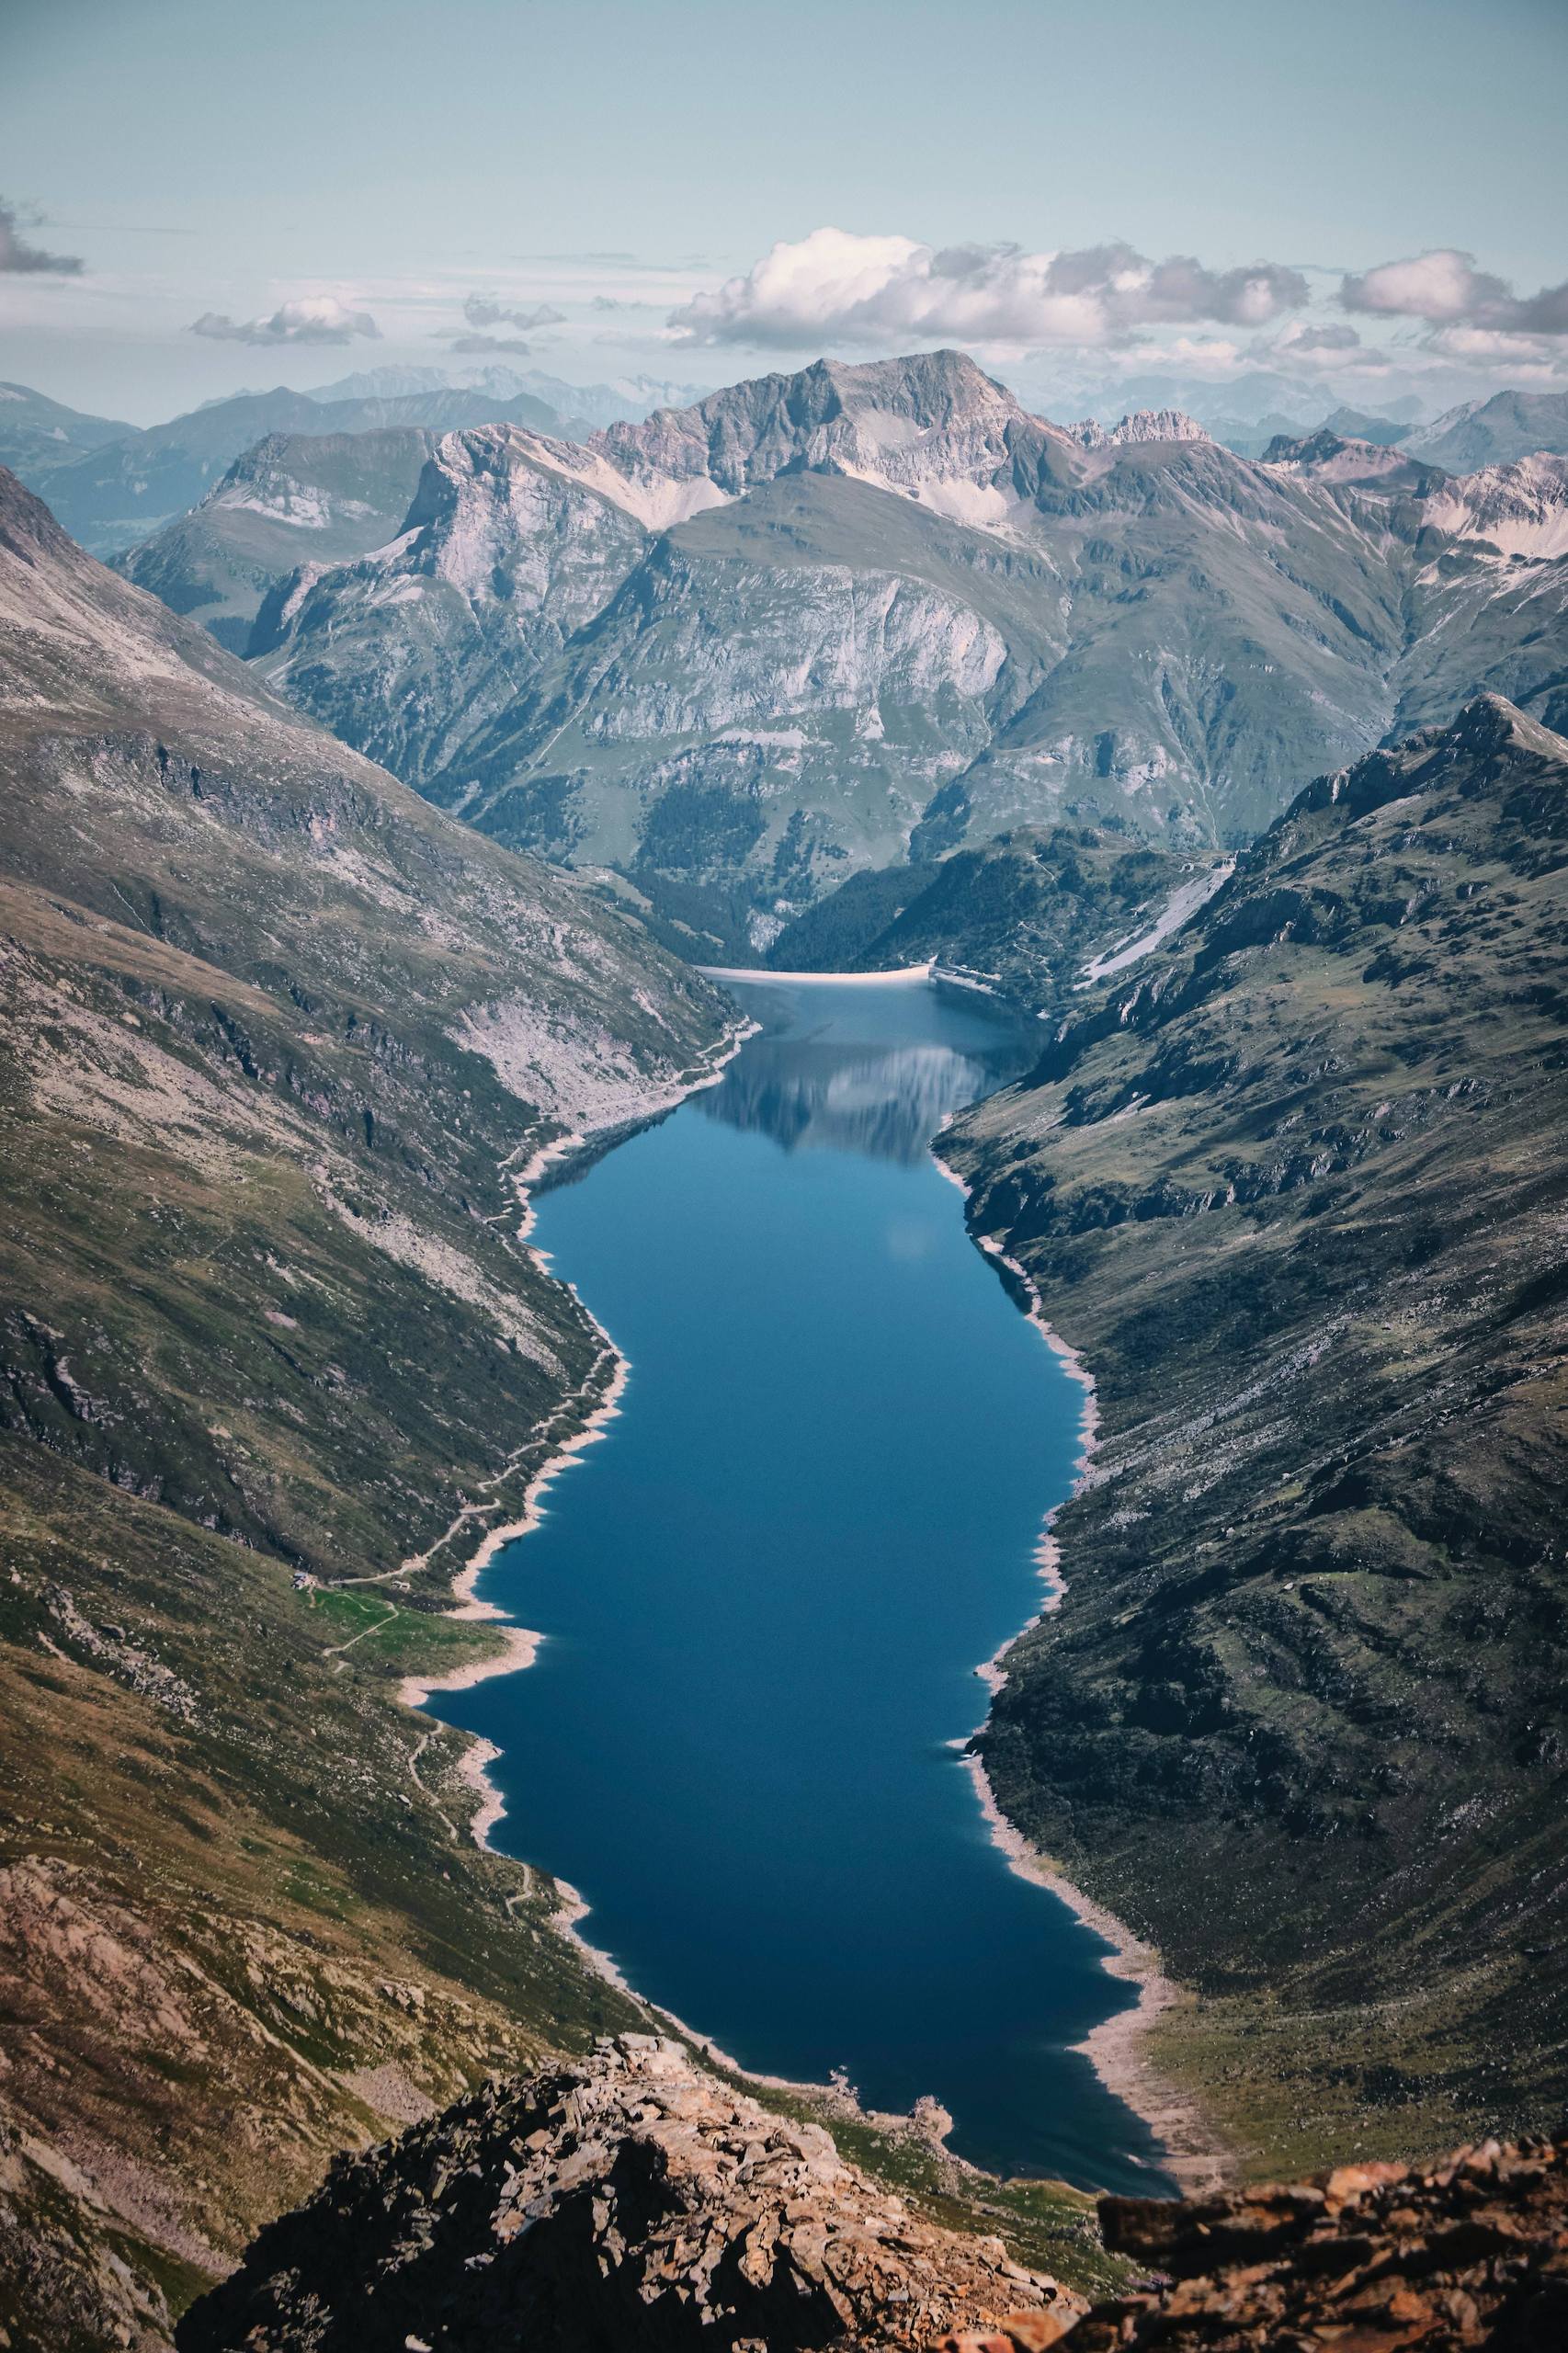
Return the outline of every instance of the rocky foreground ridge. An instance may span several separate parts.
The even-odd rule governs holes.
[[[694,2066],[678,2043],[630,2034],[604,2040],[583,2064],[484,2088],[401,2140],[340,2161],[314,2199],[263,2233],[242,2268],[187,2314],[176,2340],[185,2353],[268,2347],[268,2353],[466,2353],[467,2348],[764,2348],[943,2347],[943,2353],[1031,2353],[1070,2338],[1073,2353],[1160,2346],[1234,2353],[1334,2345],[1360,2353],[1458,2353],[1458,2347],[1541,2348],[1568,2340],[1568,2138],[1471,2148],[1430,2168],[1346,2165],[1315,2181],[1182,2202],[1106,2199],[1099,2209],[1107,2244],[1149,2268],[1123,2292],[1094,2304],[1009,2259],[1002,2241],[935,2228],[841,2157],[823,2126],[783,2120]]]
[[[964,2237],[917,2220],[902,2199],[844,2161],[823,2125],[783,2119],[694,2066],[679,2043],[631,2033],[601,2041],[585,2063],[483,2089],[398,2141],[338,2161],[317,2196],[263,2232],[239,2271],[187,2314],[176,2341],[190,2353],[243,2346],[400,2353],[406,2347],[721,2347],[744,2348],[930,2344],[954,2327],[994,2326],[1026,2309],[1041,2345],[1087,2309],[1082,2298],[1011,2261],[1000,2237]]]
[[[1330,2345],[1344,2353],[1454,2353],[1484,2347],[1492,2353],[1545,2353],[1568,2342],[1568,2137],[1502,2144],[1493,2139],[1422,2169],[1389,2165],[1345,2165],[1312,2180],[1179,2204],[1107,2199],[1099,2210],[1108,2244],[1150,2266],[1153,2276],[1129,2296],[1098,2303],[1070,2330],[1071,2353],[1109,2353],[1156,2347],[1172,2353],[1296,2353]],[[1052,2343],[1050,2314],[1017,2313],[995,2331],[960,2332],[943,2353],[1020,2353]]]

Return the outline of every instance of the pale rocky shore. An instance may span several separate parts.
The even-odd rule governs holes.
[[[1078,2046],[1107,2089],[1145,2122],[1161,2144],[1166,2169],[1187,2195],[1213,2191],[1233,2176],[1234,2159],[1194,2097],[1162,2075],[1147,2056],[1148,2036],[1159,2019],[1191,1998],[1163,1972],[1157,1953],[1039,1852],[1003,1813],[979,1756],[970,1752],[964,1758],[993,1840],[1013,1870],[1056,1895],[1108,1949],[1103,1961],[1108,1975],[1137,1985],[1138,2000],[1102,2021]],[[1028,1317],[1084,1396],[1072,1495],[1080,1492],[1089,1474],[1100,1426],[1095,1379],[1081,1357],[1049,1323],[1038,1288],[1025,1267],[993,1236],[976,1236],[977,1246],[1013,1279]],[[1040,1618],[1058,1609],[1064,1586],[1060,1547],[1051,1525],[1069,1495],[1047,1513],[1036,1555],[1044,1589]],[[975,1671],[993,1697],[1006,1680],[1006,1656],[1028,1628],[1021,1628]],[[937,1138],[932,1154],[937,1168],[969,1201],[971,1187],[942,1157]]]

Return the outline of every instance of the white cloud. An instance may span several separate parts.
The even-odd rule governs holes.
[[[470,328],[482,329],[504,325],[514,326],[526,332],[562,323],[566,313],[545,302],[528,309],[508,308],[483,297],[472,296],[464,303],[464,317]]]
[[[316,296],[286,301],[268,317],[237,322],[225,314],[207,313],[192,323],[189,332],[212,339],[236,341],[255,345],[307,344],[345,345],[357,338],[380,339],[380,330],[368,312],[352,310],[335,296]]]
[[[1476,368],[1501,370],[1517,380],[1541,381],[1559,378],[1568,370],[1568,351],[1561,336],[1516,333],[1501,329],[1453,324],[1434,330],[1426,340],[1426,347],[1447,360]]]
[[[1383,264],[1364,273],[1347,275],[1342,281],[1339,299],[1348,312],[1421,319],[1435,327],[1469,326],[1505,333],[1547,335],[1568,335],[1568,280],[1521,298],[1503,278],[1477,268],[1473,255],[1446,247]]]
[[[897,235],[860,235],[824,226],[797,243],[779,242],[747,272],[690,300],[669,316],[672,340],[805,347],[829,341],[872,346],[943,339],[970,343],[1097,345],[1114,342],[1140,327],[1204,322],[1257,328],[1307,301],[1307,281],[1294,269],[1267,262],[1218,273],[1181,255],[1157,263],[1120,243],[1086,249],[1028,254],[1010,245],[969,245],[939,249]]]
[[[36,224],[17,207],[0,199],[0,274],[80,275],[85,266],[77,256],[51,254],[29,243],[21,232]]]

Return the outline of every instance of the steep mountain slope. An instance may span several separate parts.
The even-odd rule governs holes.
[[[1561,392],[1531,393],[1507,390],[1447,411],[1427,425],[1404,433],[1402,444],[1410,453],[1461,474],[1496,464],[1506,464],[1539,452],[1568,454],[1568,394]]]
[[[942,1148],[972,1188],[971,1221],[1028,1271],[1048,1315],[1096,1373],[1101,1432],[1085,1491],[1060,1518],[1065,1597],[1012,1649],[981,1752],[1010,1818],[1143,1935],[1204,2000],[1165,2028],[1165,2061],[1195,2077],[1253,2160],[1410,2152],[1474,2124],[1558,2113],[1566,2089],[1568,1597],[1561,1538],[1568,1323],[1562,1137],[1568,1110],[1568,745],[1495,698],[1481,698],[1454,722],[1308,787],[1183,934],[1062,1025],[1032,1079],[960,1118]]]
[[[960,850],[933,867],[907,866],[861,873],[787,927],[769,951],[768,963],[780,970],[893,970],[934,961],[945,974],[972,981],[1039,1012],[1072,998],[1104,961],[1137,961],[1201,904],[1228,870],[1217,861],[1184,859],[1141,841],[1126,828],[1062,827],[1002,835],[972,850]]]
[[[1454,485],[1435,465],[1335,436],[1278,445],[1268,464],[1239,460],[1175,411],[1067,431],[1037,419],[960,354],[766,377],[575,444],[517,430],[452,436],[434,454],[406,537],[349,566],[305,571],[270,599],[254,643],[265,673],[301,706],[496,837],[622,877],[696,954],[753,954],[847,875],[1028,827],[1113,817],[1181,854],[1226,847],[1269,821],[1301,778],[1491,685],[1550,717],[1561,681],[1563,484],[1548,460]]]
[[[551,1891],[459,1842],[476,1801],[458,1742],[392,1705],[400,1677],[475,1664],[498,1638],[444,1614],[451,1574],[486,1527],[515,1514],[533,1472],[600,1398],[612,1364],[597,1328],[516,1242],[515,1171],[545,1139],[656,1111],[708,1067],[725,1037],[726,1006],[702,980],[570,883],[473,836],[276,703],[210,637],[86,558],[9,476],[0,476],[0,1131],[6,1233],[0,1392],[5,1548],[0,1613],[0,2006],[17,2025],[0,2089],[0,2306],[22,2304],[50,2343],[160,2342],[167,2313],[338,2146],[448,2097],[500,2061],[635,2014],[547,1933]]]
[[[242,655],[247,652],[256,614],[268,593],[304,564],[335,565],[386,544],[399,533],[438,436],[413,426],[338,434],[272,434],[243,453],[197,506],[117,560],[115,568],[176,611],[199,620],[230,652]]]
[[[561,419],[531,396],[445,390],[392,399],[375,397],[329,405],[281,386],[265,393],[243,394],[213,403],[165,424],[108,443],[48,475],[50,506],[64,529],[100,556],[120,551],[164,529],[198,504],[242,452],[271,434],[352,434],[388,426],[448,431],[503,417],[548,432],[560,430]]]
[[[22,385],[0,381],[0,464],[14,472],[21,481],[35,488],[62,466],[105,445],[134,433],[130,425],[81,413]]]
[[[763,945],[787,915],[847,870],[900,858],[933,791],[968,762],[1053,659],[1050,570],[1021,549],[1003,558],[975,535],[869,483],[790,473],[657,537],[601,613],[576,633],[524,702],[500,702],[496,717],[467,740],[446,773],[463,787],[462,813],[484,830],[587,867],[619,867],[664,910],[708,933],[705,948]]]
[[[576,631],[600,612],[649,544],[646,529],[617,504],[579,486],[561,444],[539,443],[497,428],[445,438],[423,473],[403,532],[388,547],[355,564],[320,572],[308,566],[268,596],[257,619],[251,647],[264,676],[340,734],[437,799],[449,797],[438,782],[454,752],[525,692]]]

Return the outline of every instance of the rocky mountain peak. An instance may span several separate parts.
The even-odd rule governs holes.
[[[616,424],[593,438],[588,449],[633,483],[658,475],[681,480],[705,476],[722,496],[734,497],[784,472],[799,469],[847,472],[917,496],[926,482],[961,479],[972,486],[989,484],[1006,460],[1009,436],[1017,428],[1042,430],[1011,394],[961,352],[945,350],[855,366],[822,359],[804,370],[746,380],[684,410],[660,410],[642,424]]]
[[[187,2353],[209,2353],[251,2342],[330,2353],[403,2353],[404,2347],[476,2347],[526,2344],[540,2353],[615,2345],[724,2349],[929,2346],[953,2327],[993,2326],[1016,2307],[1029,2312],[1044,2345],[1086,2309],[1082,2299],[1010,2260],[1000,2238],[965,2236],[920,2222],[901,2198],[843,2160],[824,2127],[778,2116],[695,2065],[676,2042],[630,2033],[601,2041],[586,2060],[523,2081],[492,2084],[397,2142],[338,2161],[316,2197],[262,2233],[243,2268],[187,2315],[178,2340]]]
[[[1212,437],[1198,421],[1181,410],[1166,408],[1158,410],[1141,410],[1124,415],[1114,427],[1106,428],[1093,419],[1083,419],[1062,429],[1085,449],[1100,450],[1144,443],[1185,441],[1211,442]]]
[[[1335,824],[1348,824],[1398,801],[1460,789],[1468,800],[1500,799],[1520,782],[1544,774],[1558,790],[1568,777],[1568,741],[1532,720],[1500,694],[1486,691],[1471,699],[1449,724],[1419,731],[1395,746],[1377,748],[1348,768],[1312,780],[1238,864],[1238,892],[1249,876],[1274,872],[1298,856],[1305,838],[1318,838],[1313,822],[1331,813]]]

